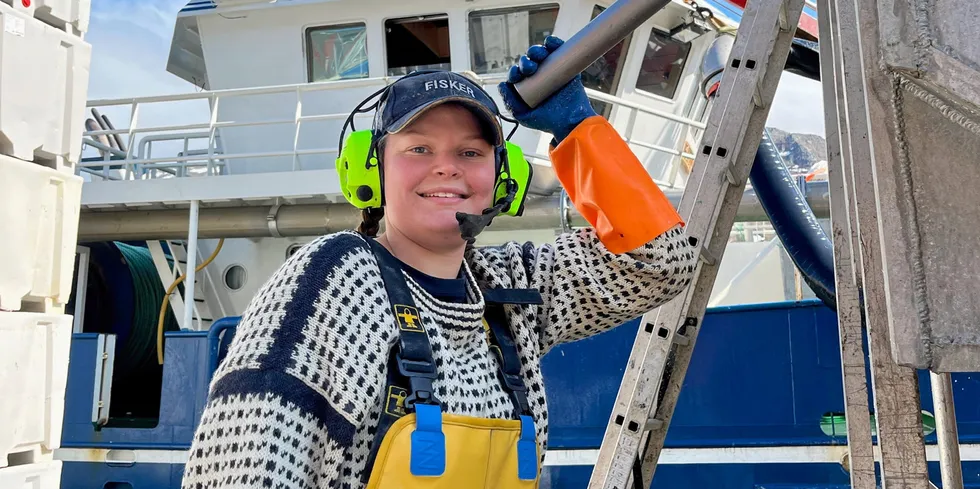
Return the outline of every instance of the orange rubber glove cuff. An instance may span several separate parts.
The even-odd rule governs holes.
[[[551,149],[550,155],[556,174],[576,209],[595,229],[600,240],[611,253],[619,254],[631,251],[649,242],[679,223],[684,224],[680,216],[661,189],[653,181],[626,143],[606,119],[600,116],[593,116],[580,123],[558,146]]]

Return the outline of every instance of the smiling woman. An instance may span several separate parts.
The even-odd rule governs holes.
[[[459,259],[445,260],[449,264],[443,271],[422,249],[441,254],[460,247],[456,212],[478,214],[492,204],[496,174],[493,146],[495,135],[467,107],[451,102],[430,109],[404,129],[387,136],[383,153],[385,198],[388,210],[386,232],[381,241],[388,248],[396,247],[404,252],[402,259],[416,268],[443,278],[455,278],[459,271]]]
[[[612,126],[592,110],[579,76],[534,110],[520,104],[509,83],[499,86],[511,112],[521,124],[555,135],[551,160],[570,198],[594,227],[562,234],[553,246],[513,242],[493,247],[474,247],[471,240],[496,214],[521,214],[520,150],[504,139],[498,107],[480,86],[456,72],[412,72],[378,93],[373,129],[354,132],[345,140],[337,166],[348,201],[365,211],[359,231],[324,235],[296,252],[264,285],[244,313],[228,354],[214,375],[209,396],[185,470],[184,487],[347,487],[377,489],[405,487],[536,488],[547,441],[548,415],[540,360],[552,347],[606,331],[672,299],[686,287],[693,274],[697,245],[686,237],[680,217]],[[511,84],[535,73],[538,64],[562,43],[549,37],[543,45],[533,46],[510,72]],[[385,233],[377,237],[379,219],[386,219]]]

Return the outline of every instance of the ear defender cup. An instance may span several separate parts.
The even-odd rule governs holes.
[[[380,167],[376,154],[369,155],[372,149],[373,135],[371,130],[366,129],[352,132],[347,138],[335,163],[341,190],[347,201],[359,209],[374,208],[379,208],[383,206],[383,195],[381,187],[382,178],[380,172]]]
[[[516,191],[512,202],[502,210],[504,214],[517,217],[523,214],[527,192],[533,173],[533,169],[531,165],[526,159],[521,148],[510,141],[506,141],[505,150],[501,156],[506,162],[498,172],[497,180],[495,186],[496,191],[495,202],[500,202],[507,197],[510,185],[516,185]]]

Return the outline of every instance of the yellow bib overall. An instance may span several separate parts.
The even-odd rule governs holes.
[[[369,240],[378,259],[383,280],[398,324],[399,342],[388,363],[388,381],[385,405],[368,462],[367,489],[537,489],[539,485],[540,460],[534,423],[526,396],[527,390],[520,375],[519,357],[503,313],[502,303],[538,303],[541,299],[535,290],[497,289],[485,292],[487,311],[484,327],[500,365],[498,375],[511,396],[519,419],[489,419],[445,413],[431,386],[437,375],[428,336],[398,264],[373,240]]]

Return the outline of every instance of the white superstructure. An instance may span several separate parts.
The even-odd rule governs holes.
[[[83,240],[167,238],[182,241],[187,238],[192,202],[199,204],[200,230],[196,262],[201,263],[218,245],[214,238],[227,237],[194,293],[201,309],[194,324],[181,327],[204,328],[216,317],[239,314],[263,281],[279,266],[293,247],[319,233],[355,226],[359,216],[343,204],[333,168],[341,125],[355,105],[368,95],[412,69],[436,68],[475,72],[495,101],[502,104],[496,86],[517,58],[549,34],[568,38],[608,6],[609,2],[417,1],[396,3],[375,1],[190,2],[177,17],[167,70],[203,89],[182,95],[89,101],[92,112],[84,145],[81,235]],[[689,3],[675,0],[586,70],[583,78],[597,110],[611,120],[658,183],[679,195],[691,168],[705,110],[702,62],[720,35],[718,24],[700,17]],[[486,243],[512,239],[548,241],[563,224],[557,217],[563,196],[547,157],[550,136],[520,127],[513,138],[536,165],[531,198],[540,218],[494,224],[481,239]],[[743,265],[773,262],[755,271],[792,278],[792,268],[765,243],[748,243],[721,275],[744,277]],[[768,280],[771,293],[760,290],[758,302],[793,298],[793,288],[781,279]],[[164,286],[169,286],[176,275],[166,271],[163,253],[155,253]],[[359,128],[370,124],[371,113],[355,119]],[[730,286],[719,297],[734,293]],[[109,120],[96,123],[96,114]]]

